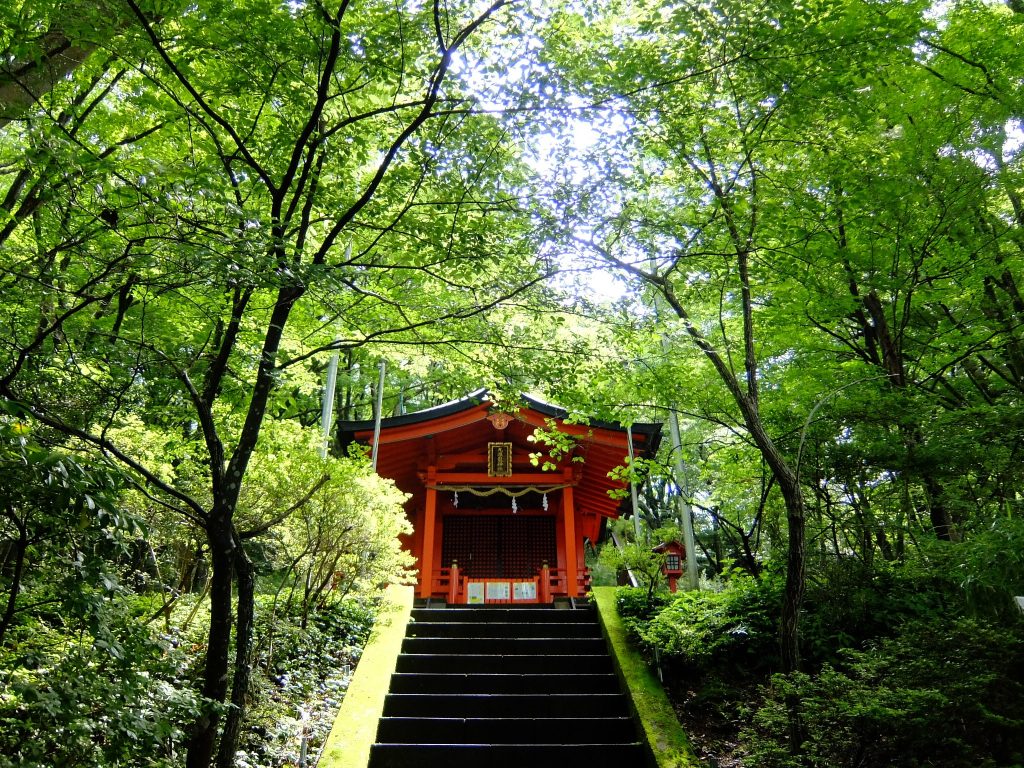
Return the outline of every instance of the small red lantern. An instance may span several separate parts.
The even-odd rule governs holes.
[[[659,545],[652,550],[656,554],[664,555],[662,570],[667,578],[670,592],[675,593],[677,589],[677,582],[683,573],[683,563],[685,559],[685,547],[677,541],[671,541]]]

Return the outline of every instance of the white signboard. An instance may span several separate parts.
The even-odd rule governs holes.
[[[506,601],[510,599],[510,586],[508,582],[496,582],[488,581],[486,584],[486,600],[491,601],[505,600]]]
[[[537,594],[536,583],[532,581],[527,582],[517,582],[513,584],[513,599],[517,601],[536,600]]]
[[[484,604],[484,583],[480,582],[468,582],[466,586],[467,594],[467,604]]]

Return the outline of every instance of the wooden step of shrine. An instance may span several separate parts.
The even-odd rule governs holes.
[[[621,691],[593,608],[565,609],[528,609],[472,606],[467,608],[414,608],[370,755],[369,768],[439,767],[540,768],[586,765],[590,768],[642,766],[646,758],[625,696]]]
[[[442,608],[413,608],[412,615],[412,622],[458,622],[505,623],[509,622],[524,623],[575,623],[594,624],[596,620],[593,607],[586,605],[577,609],[555,608],[549,605],[533,605],[529,606],[507,607],[462,606]]]

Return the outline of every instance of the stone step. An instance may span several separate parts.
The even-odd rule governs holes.
[[[625,717],[609,718],[464,718],[415,717],[381,717],[377,733],[377,743],[434,744],[518,744],[527,741],[533,744],[569,744],[596,741],[609,744],[632,743],[637,737],[631,718]]]
[[[478,744],[419,745],[397,744],[373,744],[368,768],[637,768],[644,765],[644,754],[640,743],[620,744],[581,743],[554,745],[520,744],[514,745]]]
[[[384,714],[378,724],[377,743],[372,746],[369,768],[570,768],[632,768],[644,765],[646,754],[639,741],[627,696],[621,692],[593,607],[578,609],[542,607],[483,607],[414,608],[385,702]]]
[[[489,673],[494,674],[539,673],[609,673],[614,671],[608,654],[572,655],[539,655],[533,654],[511,655],[483,654],[417,654],[399,654],[395,671],[401,673],[413,672],[430,673]]]
[[[553,694],[402,694],[391,693],[386,696],[383,714],[388,717],[434,716],[439,717],[624,717],[629,715],[628,698],[623,693]]]
[[[618,680],[614,674],[474,674],[396,673],[391,676],[390,693],[423,693],[468,694],[490,693],[503,694],[539,694],[616,693],[620,692]]]
[[[603,638],[571,638],[549,637],[523,638],[495,637],[461,638],[405,637],[400,652],[408,654],[470,654],[523,655],[527,654],[568,655],[578,654],[591,655],[607,653],[607,647]]]

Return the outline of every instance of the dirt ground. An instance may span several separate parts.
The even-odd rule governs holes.
[[[696,687],[683,687],[668,691],[676,713],[685,730],[698,757],[709,768],[744,768],[744,750],[739,738],[739,731],[746,724],[736,718],[730,717],[718,707],[709,706]]]

